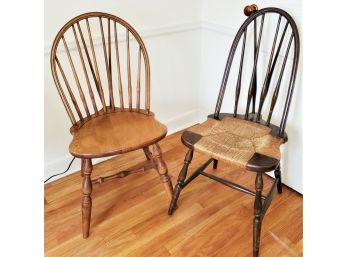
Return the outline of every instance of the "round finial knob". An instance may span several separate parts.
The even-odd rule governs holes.
[[[247,16],[249,16],[255,12],[258,11],[258,6],[255,4],[251,4],[253,5],[249,5],[245,6],[244,10],[244,14]]]

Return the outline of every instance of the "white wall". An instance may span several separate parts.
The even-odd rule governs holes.
[[[123,18],[133,25],[142,37],[149,52],[151,68],[151,106],[158,119],[168,126],[170,133],[205,119],[206,115],[213,112],[227,56],[235,33],[245,18],[243,11],[244,6],[251,3],[244,1],[211,0],[177,1],[162,1],[158,0],[144,1],[110,1],[106,0],[98,1],[85,0],[71,1],[65,0],[59,1],[47,0],[45,4],[45,177],[64,169],[69,161],[68,147],[71,137],[68,131],[70,123],[54,86],[49,66],[49,57],[50,45],[55,35],[62,25],[72,17],[87,11],[104,11],[114,14]],[[302,135],[301,64],[300,66],[296,86],[287,126],[287,130],[290,140],[282,149],[283,159],[284,182],[298,191],[302,193]],[[301,0],[294,1],[288,0],[279,2],[278,1],[252,1],[260,7],[276,6],[286,10],[295,18],[301,33]],[[77,161],[72,170],[79,168]]]
[[[45,178],[53,174],[65,170],[71,158],[68,148],[71,138],[69,131],[71,124],[56,90],[51,74],[49,57],[51,44],[57,32],[70,19],[82,13],[92,11],[101,11],[111,13],[128,21],[141,35],[147,48],[150,59],[151,73],[151,110],[155,112],[157,118],[168,126],[169,133],[194,124],[197,116],[198,99],[197,95],[200,77],[200,33],[201,1],[196,0],[188,2],[181,0],[175,2],[167,0],[133,1],[127,0],[117,1],[101,0],[97,1],[87,0],[62,0],[58,1],[52,0],[46,0],[45,5],[45,105]],[[79,169],[79,161],[75,161],[71,170]]]
[[[246,18],[243,13],[244,6],[252,2],[246,1],[236,1],[222,0],[218,1],[208,0],[203,1],[202,23],[203,23],[201,56],[201,80],[199,100],[199,108],[202,118],[208,114],[213,113],[228,54],[235,35],[240,25]],[[298,191],[302,193],[302,60],[300,62],[293,98],[287,123],[286,131],[289,137],[289,141],[282,147],[282,168],[283,182]],[[295,20],[299,28],[300,36],[300,40],[302,39],[301,32],[302,25],[301,0],[295,0],[277,1],[266,0],[262,1],[251,1],[256,4],[261,8],[275,6],[283,9],[288,12]],[[232,87],[229,84],[225,96],[222,112],[232,112],[233,95],[231,91]],[[278,99],[278,103],[284,101],[285,94]],[[280,120],[280,113],[272,116],[277,120]]]

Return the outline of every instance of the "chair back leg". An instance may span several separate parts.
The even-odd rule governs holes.
[[[278,178],[279,179],[277,185],[277,190],[280,195],[282,192],[282,187],[281,174],[280,163],[277,168],[276,168],[274,172],[275,178]]]
[[[213,169],[217,169],[218,167],[218,161],[219,160],[215,159],[213,161]]]

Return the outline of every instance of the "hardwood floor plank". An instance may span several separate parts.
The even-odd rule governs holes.
[[[186,257],[195,256],[234,257],[250,257],[252,252],[252,225],[254,197],[233,190],[200,175],[183,190],[178,202],[178,208],[172,216],[167,216],[168,200],[155,170],[148,171],[98,185],[94,185],[92,195],[93,203],[90,238],[82,239],[80,206],[81,194],[81,177],[79,171],[45,185],[45,256],[79,256],[148,257]],[[288,188],[284,187],[282,196],[275,192],[273,201],[264,219],[261,234],[261,257],[303,256],[302,210],[302,196]],[[175,185],[178,173],[181,169],[187,148],[181,144],[180,137],[181,133],[176,133],[165,138],[160,144],[173,184]],[[98,164],[93,167],[92,177],[105,176],[125,169],[146,160],[142,150],[120,155]],[[213,170],[212,165],[207,168],[207,172],[242,185],[252,190],[254,189],[255,174],[220,162],[217,170]],[[189,175],[208,158],[204,155],[195,153],[188,171]],[[265,175],[264,182],[264,195],[271,186],[273,179]]]

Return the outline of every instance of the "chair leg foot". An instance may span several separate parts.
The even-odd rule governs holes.
[[[176,186],[175,187],[174,193],[169,206],[168,213],[170,216],[176,208],[177,206],[177,202],[180,195],[181,189],[182,191],[182,186],[186,178],[187,174],[188,167],[193,157],[193,151],[191,148],[187,153],[185,157],[184,163],[182,168],[179,174]]]
[[[255,184],[256,193],[255,198],[254,207],[254,211],[253,232],[253,257],[258,257],[259,255],[260,240],[261,232],[261,223],[262,221],[261,217],[262,209],[262,201],[261,194],[262,196],[263,183],[262,172],[258,172],[256,177]]]
[[[173,189],[170,177],[168,175],[168,170],[166,165],[164,161],[163,160],[161,150],[158,144],[154,144],[153,146],[152,144],[152,153],[151,151],[153,161],[156,169],[160,177],[160,179],[164,186],[167,195],[170,201],[172,199],[173,191]]]
[[[259,219],[254,218],[253,227],[254,225],[253,234],[253,257],[259,257],[259,249],[260,243],[261,225],[261,220]]]
[[[91,175],[92,171],[92,164],[91,159],[82,159],[82,171],[83,175],[82,188],[82,193],[83,195],[81,200],[82,212],[82,226],[83,238],[88,238],[90,230],[91,213],[92,207],[92,201],[91,197],[92,189]]]
[[[218,161],[219,160],[215,159],[213,161],[213,169],[217,169],[218,165]]]
[[[172,199],[171,200],[168,210],[168,215],[172,215],[172,214],[177,207],[177,201],[179,197],[181,190],[182,189],[180,184],[178,183],[175,187]]]
[[[277,168],[276,168],[274,172],[275,176],[275,178],[278,178],[279,180],[277,184],[277,190],[280,195],[282,192],[282,185],[281,176],[280,163]]]

